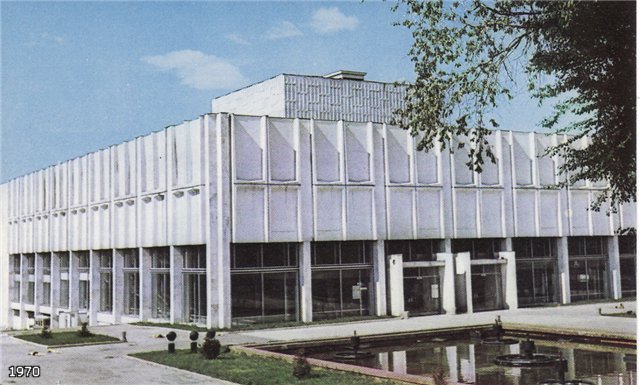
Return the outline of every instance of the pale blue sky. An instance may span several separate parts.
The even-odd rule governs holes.
[[[410,33],[405,29],[391,24],[402,16],[391,12],[388,2],[23,2],[1,2],[1,108],[2,124],[0,181],[5,181],[32,171],[196,117],[209,111],[211,98],[282,73],[321,75],[340,69],[349,69],[368,72],[367,79],[381,81],[414,80],[413,67],[406,54],[412,42]],[[541,115],[532,109],[535,104],[522,97],[499,112],[503,129],[533,130]]]

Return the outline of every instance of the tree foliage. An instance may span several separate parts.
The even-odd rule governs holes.
[[[553,112],[540,123],[543,127],[570,134],[567,141],[549,149],[548,155],[559,155],[564,159],[559,168],[563,187],[584,179],[607,182],[609,187],[592,206],[596,209],[608,199],[613,209],[617,203],[635,201],[636,180],[635,169],[635,2],[537,1],[471,1],[457,2],[403,0],[393,7],[396,12],[404,12],[404,21],[400,23],[411,31],[414,39],[409,55],[414,64],[417,80],[408,87],[405,108],[397,113],[396,123],[419,136],[418,150],[427,150],[436,146],[443,150],[467,148],[469,159],[467,166],[480,172],[485,158],[496,161],[486,136],[500,124],[492,116],[492,111],[500,104],[513,98],[518,81],[524,78],[532,96],[542,103],[553,102]],[[589,145],[581,147],[577,144],[587,141]]]

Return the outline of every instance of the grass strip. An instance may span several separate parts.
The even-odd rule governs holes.
[[[293,384],[316,385],[369,385],[373,384],[394,385],[405,384],[397,381],[383,380],[358,374],[313,367],[311,377],[299,380],[292,375],[293,369],[293,364],[276,358],[254,356],[236,352],[224,353],[216,360],[206,360],[199,354],[193,354],[188,350],[179,350],[174,354],[170,354],[165,351],[156,351],[130,354],[131,356],[169,366],[245,385],[272,385]]]
[[[73,330],[74,331],[67,331],[61,332],[57,331],[53,331],[50,338],[44,338],[38,334],[28,334],[16,335],[15,337],[23,340],[46,346],[60,346],[82,344],[88,344],[108,342],[119,342],[119,339],[114,337],[98,334],[93,334],[90,336],[84,337],[80,337],[77,331]]]

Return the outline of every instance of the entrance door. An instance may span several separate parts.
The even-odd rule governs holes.
[[[438,272],[438,268],[419,267],[417,268],[404,268],[404,284],[405,310],[412,315],[437,314],[441,313],[441,297],[440,280]]]
[[[607,262],[603,259],[599,258],[583,258],[570,260],[570,280],[571,300],[576,301],[600,299],[605,298]]]
[[[475,265],[471,267],[472,273],[471,280],[473,303],[473,311],[479,311],[496,310],[504,308],[502,281],[501,270],[501,265],[495,264],[489,264],[485,265]]]
[[[554,262],[549,260],[522,260],[517,262],[518,303],[522,306],[545,304],[554,302],[556,276]]]

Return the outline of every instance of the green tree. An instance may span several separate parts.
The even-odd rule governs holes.
[[[409,55],[414,65],[417,79],[407,90],[406,107],[397,113],[396,123],[420,138],[417,150],[427,150],[435,146],[452,150],[466,148],[469,158],[468,167],[480,172],[485,159],[495,160],[486,135],[500,124],[491,115],[497,105],[513,98],[518,80],[524,79],[532,96],[542,103],[553,102],[553,112],[540,123],[544,127],[572,135],[568,141],[548,150],[551,155],[560,154],[564,160],[558,170],[562,177],[561,188],[578,180],[605,181],[610,186],[591,207],[597,210],[606,200],[610,203],[609,210],[615,210],[615,204],[636,200],[635,149],[635,2],[629,1],[471,1],[457,2],[402,0],[392,9],[404,13],[402,25],[411,30],[414,40]],[[580,149],[575,142],[586,136],[590,138],[588,147]]]

